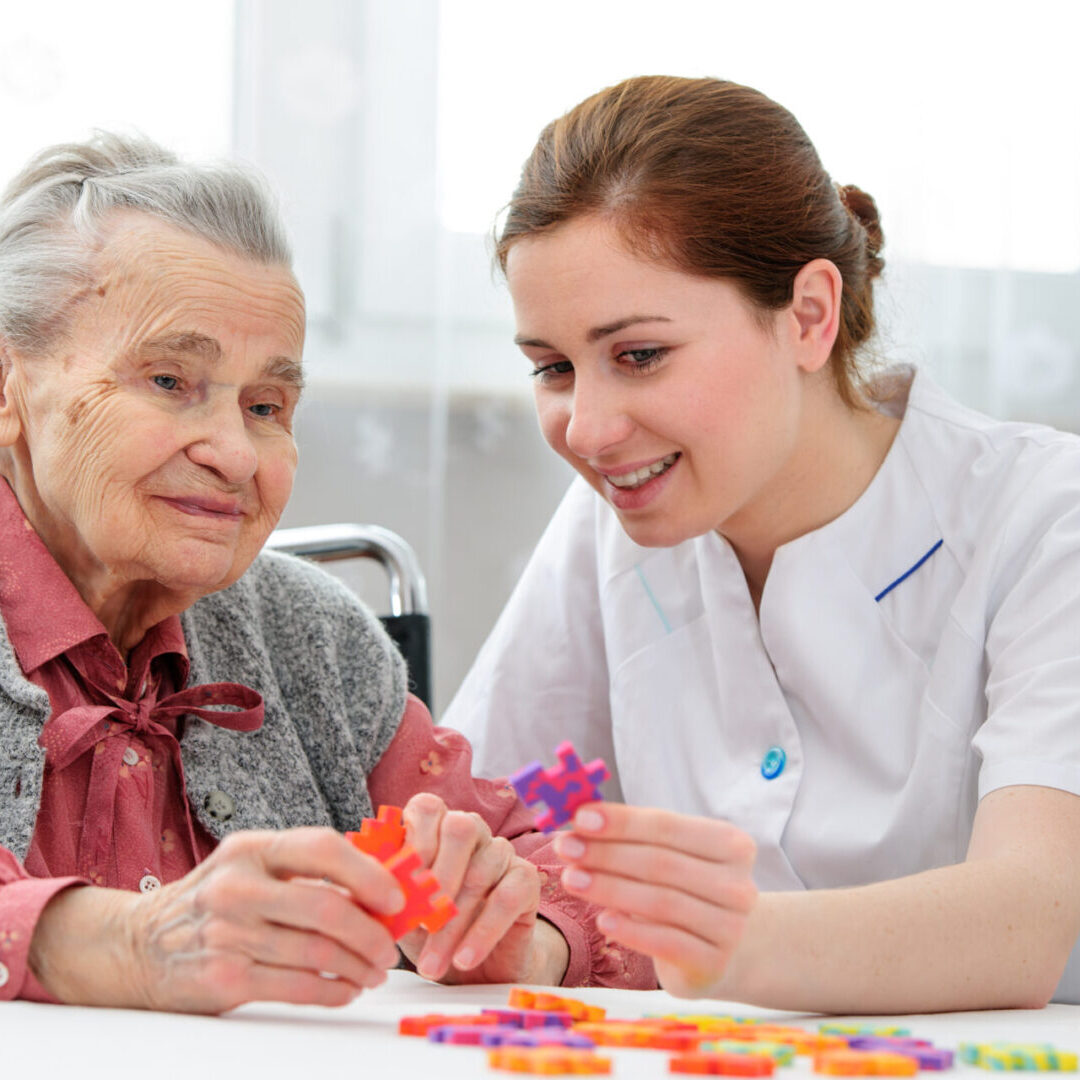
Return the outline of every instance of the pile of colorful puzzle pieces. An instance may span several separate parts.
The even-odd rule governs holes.
[[[511,775],[507,780],[526,805],[546,804],[547,810],[535,818],[535,827],[546,833],[569,821],[578,807],[587,802],[603,799],[598,786],[611,775],[603,759],[597,759],[584,766],[570,741],[563,741],[555,750],[560,764],[548,769],[538,760]]]
[[[791,1066],[798,1055],[811,1058],[813,1071],[824,1076],[912,1076],[921,1070],[940,1071],[954,1068],[954,1051],[933,1046],[929,1041],[912,1037],[909,1030],[892,1026],[821,1024],[817,1030],[736,1017],[705,1014],[650,1016],[632,1020],[607,1018],[605,1010],[571,998],[519,988],[511,990],[507,1008],[488,1008],[471,1015],[432,1014],[402,1018],[398,1027],[401,1034],[427,1037],[432,1042],[485,1048],[491,1068],[507,1071],[549,1075],[607,1074],[613,1071],[613,1058],[596,1052],[597,1047],[628,1047],[669,1051],[668,1072],[680,1074],[770,1077],[778,1067]],[[1077,1055],[1045,1044],[996,1043],[992,1044],[960,1044],[956,1060],[989,1069],[1020,1069],[1050,1071],[1076,1071]]]
[[[405,829],[402,823],[402,810],[396,806],[379,806],[377,817],[364,819],[358,832],[346,832],[345,836],[355,847],[379,860],[396,878],[405,895],[406,903],[401,911],[391,916],[374,915],[397,940],[419,926],[432,933],[443,927],[458,912],[455,903],[444,894],[434,874],[422,866],[418,853],[405,842]]]

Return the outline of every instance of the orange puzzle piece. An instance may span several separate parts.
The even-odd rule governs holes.
[[[611,1059],[587,1050],[541,1047],[533,1048],[507,1047],[491,1050],[488,1054],[488,1063],[493,1068],[516,1072],[551,1075],[582,1074],[607,1074],[611,1072]]]
[[[346,832],[345,836],[360,850],[384,862],[404,846],[405,836],[405,829],[402,823],[402,809],[395,806],[383,805],[378,808],[378,818],[366,818],[362,821],[359,832]]]
[[[835,1050],[816,1055],[814,1063],[814,1072],[822,1074],[836,1076],[912,1076],[918,1071],[918,1063],[915,1058],[896,1053],[877,1051],[843,1050]]]
[[[509,995],[509,1005],[514,1008],[556,1012],[568,1012],[575,1021],[601,1021],[606,1017],[606,1009],[589,1005],[577,999],[564,997],[544,992],[534,992],[519,988],[511,988]]]

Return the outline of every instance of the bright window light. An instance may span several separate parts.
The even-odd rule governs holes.
[[[35,151],[55,142],[86,139],[94,128],[143,133],[187,157],[202,159],[226,156],[231,148],[234,50],[233,4],[218,0],[188,0],[180,7],[135,0],[112,0],[106,5],[44,0],[5,5],[0,27],[0,114],[3,118],[3,137],[0,141],[0,184],[6,184]]]
[[[512,190],[521,164],[543,125],[590,93],[634,74],[715,75],[756,86],[793,111],[817,146],[826,167],[839,183],[857,183],[878,200],[888,241],[886,255],[928,264],[1068,272],[1080,269],[1080,85],[1075,58],[1080,6],[1055,0],[1032,0],[1020,6],[921,0],[886,5],[837,0],[823,9],[787,1],[755,5],[718,0],[548,0],[542,5],[489,0],[442,0],[440,8],[440,177],[442,221],[455,232],[486,232]]]

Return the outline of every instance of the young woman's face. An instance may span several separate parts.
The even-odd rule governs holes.
[[[792,461],[802,421],[803,383],[793,318],[760,315],[730,281],[692,276],[627,251],[614,227],[599,220],[581,217],[543,235],[518,241],[509,252],[507,276],[516,314],[518,344],[532,363],[538,416],[546,440],[611,504],[629,537],[643,546],[670,546],[717,528],[728,536],[744,523],[765,523],[783,513],[784,498],[796,481]]]

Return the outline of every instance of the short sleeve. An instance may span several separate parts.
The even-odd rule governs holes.
[[[987,717],[972,743],[982,758],[979,780],[979,797],[1001,787],[1023,784],[1053,787],[1080,795],[1080,455],[1073,453],[1055,459],[1042,470],[1011,515],[991,602],[985,648]]]

